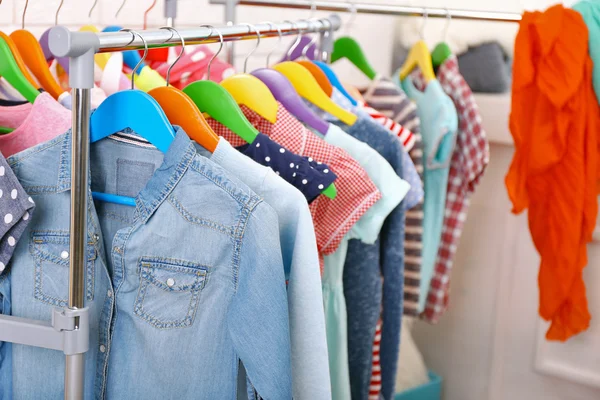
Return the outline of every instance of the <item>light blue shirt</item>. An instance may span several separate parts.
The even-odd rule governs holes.
[[[313,222],[306,199],[301,192],[274,173],[272,169],[258,164],[232,147],[222,136],[217,147],[212,155],[199,145],[195,145],[198,152],[224,168],[246,184],[276,210],[279,222],[279,231],[283,261],[288,281],[288,301],[292,354],[292,378],[294,399],[305,399],[326,400],[331,399],[329,368],[319,262]]]
[[[450,162],[455,145],[458,122],[457,113],[453,102],[445,93],[439,82],[435,79],[429,82],[424,92],[419,91],[408,77],[402,82],[402,87],[411,99],[416,102],[421,123],[421,132],[424,149],[424,177],[425,191],[424,207],[422,264],[420,285],[419,308],[420,313],[424,310],[441,238],[445,210],[448,176]]]
[[[110,137],[90,145],[91,189],[88,193],[87,255],[85,289],[90,325],[89,350],[85,355],[84,398],[135,399],[178,398],[234,399],[236,394],[239,359],[243,362],[254,387],[266,399],[292,399],[290,340],[287,299],[277,213],[247,186],[230,178],[223,168],[199,155],[184,131],[178,129],[167,153],[135,144],[140,136]],[[8,161],[22,185],[35,201],[36,212],[17,247],[10,265],[0,276],[0,297],[11,302],[7,312],[14,316],[49,321],[52,308],[66,306],[68,295],[69,227],[71,167],[71,132],[9,157]],[[64,355],[57,351],[12,344],[12,363],[0,359],[0,398],[41,399],[63,397]],[[92,201],[91,190],[135,197],[136,207]]]
[[[600,42],[600,2],[589,0],[582,0],[571,7],[582,15],[589,32],[589,54],[594,64],[592,76],[594,90],[599,104],[600,104],[600,48],[598,45]]]

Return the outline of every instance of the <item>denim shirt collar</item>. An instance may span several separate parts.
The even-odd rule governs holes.
[[[135,218],[145,223],[172,191],[192,162],[196,153],[195,147],[185,132],[180,127],[174,126],[176,134],[174,139],[164,156],[163,162],[155,172],[145,186],[135,198],[136,206]],[[41,155],[44,151],[54,146],[58,147],[59,157],[56,185],[52,191],[50,186],[45,186],[46,190],[58,193],[70,190],[71,186],[71,131],[70,128],[67,132],[49,141],[9,157],[9,162],[11,166],[31,156]],[[91,186],[90,172],[88,168],[88,181]],[[38,185],[47,185],[49,182],[39,182]],[[48,168],[54,168],[50,164]]]

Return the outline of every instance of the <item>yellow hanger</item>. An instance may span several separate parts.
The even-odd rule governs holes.
[[[405,61],[400,70],[400,80],[404,80],[415,67],[419,67],[427,83],[436,78],[432,63],[430,52],[424,40],[424,32],[427,21],[428,14],[426,8],[423,12],[424,20],[420,32],[420,39],[411,49],[406,60]]]
[[[221,84],[231,95],[239,105],[245,105],[254,111],[263,118],[271,123],[275,123],[277,118],[278,104],[275,98],[266,85],[259,79],[247,73],[247,62],[249,58],[256,50],[260,43],[260,33],[255,26],[248,24],[243,24],[255,30],[257,34],[257,43],[254,49],[245,57],[243,74],[237,74],[223,80]]]
[[[345,110],[332,101],[323,90],[310,72],[303,66],[294,62],[287,61],[276,65],[272,68],[283,74],[292,84],[299,95],[321,109],[334,116],[347,125],[352,125],[357,121],[357,116]]]
[[[404,80],[415,67],[419,67],[427,83],[436,78],[431,59],[431,55],[425,42],[420,40],[412,47],[405,62],[400,70],[400,79]]]

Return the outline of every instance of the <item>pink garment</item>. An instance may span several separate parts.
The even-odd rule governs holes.
[[[177,88],[182,89],[190,83],[200,80],[205,80],[210,79],[206,76],[209,62],[214,54],[207,46],[203,45],[197,46],[186,46],[185,52],[181,58],[174,66],[171,71],[170,78],[170,84]],[[210,80],[218,83],[227,77],[235,73],[234,67],[216,57],[211,65]],[[149,64],[150,67],[158,72],[165,78],[169,67],[175,61],[169,57],[169,61],[165,62],[156,61]],[[182,48],[177,46],[171,54],[178,55]]]
[[[71,111],[65,108],[47,93],[41,93],[35,100],[33,104],[28,103],[16,106],[0,106],[0,126],[15,129],[11,133],[0,135],[0,152],[7,157],[51,139],[67,131],[71,126]]]

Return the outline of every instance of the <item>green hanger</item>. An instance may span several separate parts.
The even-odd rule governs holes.
[[[451,49],[446,42],[441,42],[436,46],[431,54],[432,62],[434,68],[437,68],[444,63],[445,60],[452,55]]]
[[[197,81],[190,84],[183,89],[183,92],[189,96],[201,112],[206,112],[208,115],[228,128],[243,139],[248,143],[252,143],[258,135],[258,131],[247,119],[234,99],[228,91],[217,83],[210,81]]]
[[[4,77],[8,83],[16,89],[24,98],[32,104],[40,93],[25,77],[19,68],[14,58],[11,50],[7,42],[0,36],[0,76]]]
[[[15,130],[13,128],[9,128],[1,126],[0,127],[0,135],[5,134],[11,133],[11,132]]]
[[[342,37],[335,40],[331,57],[331,61],[332,63],[342,58],[346,58],[368,77],[370,80],[374,80],[377,74],[368,61],[360,45],[353,38],[347,37]]]

